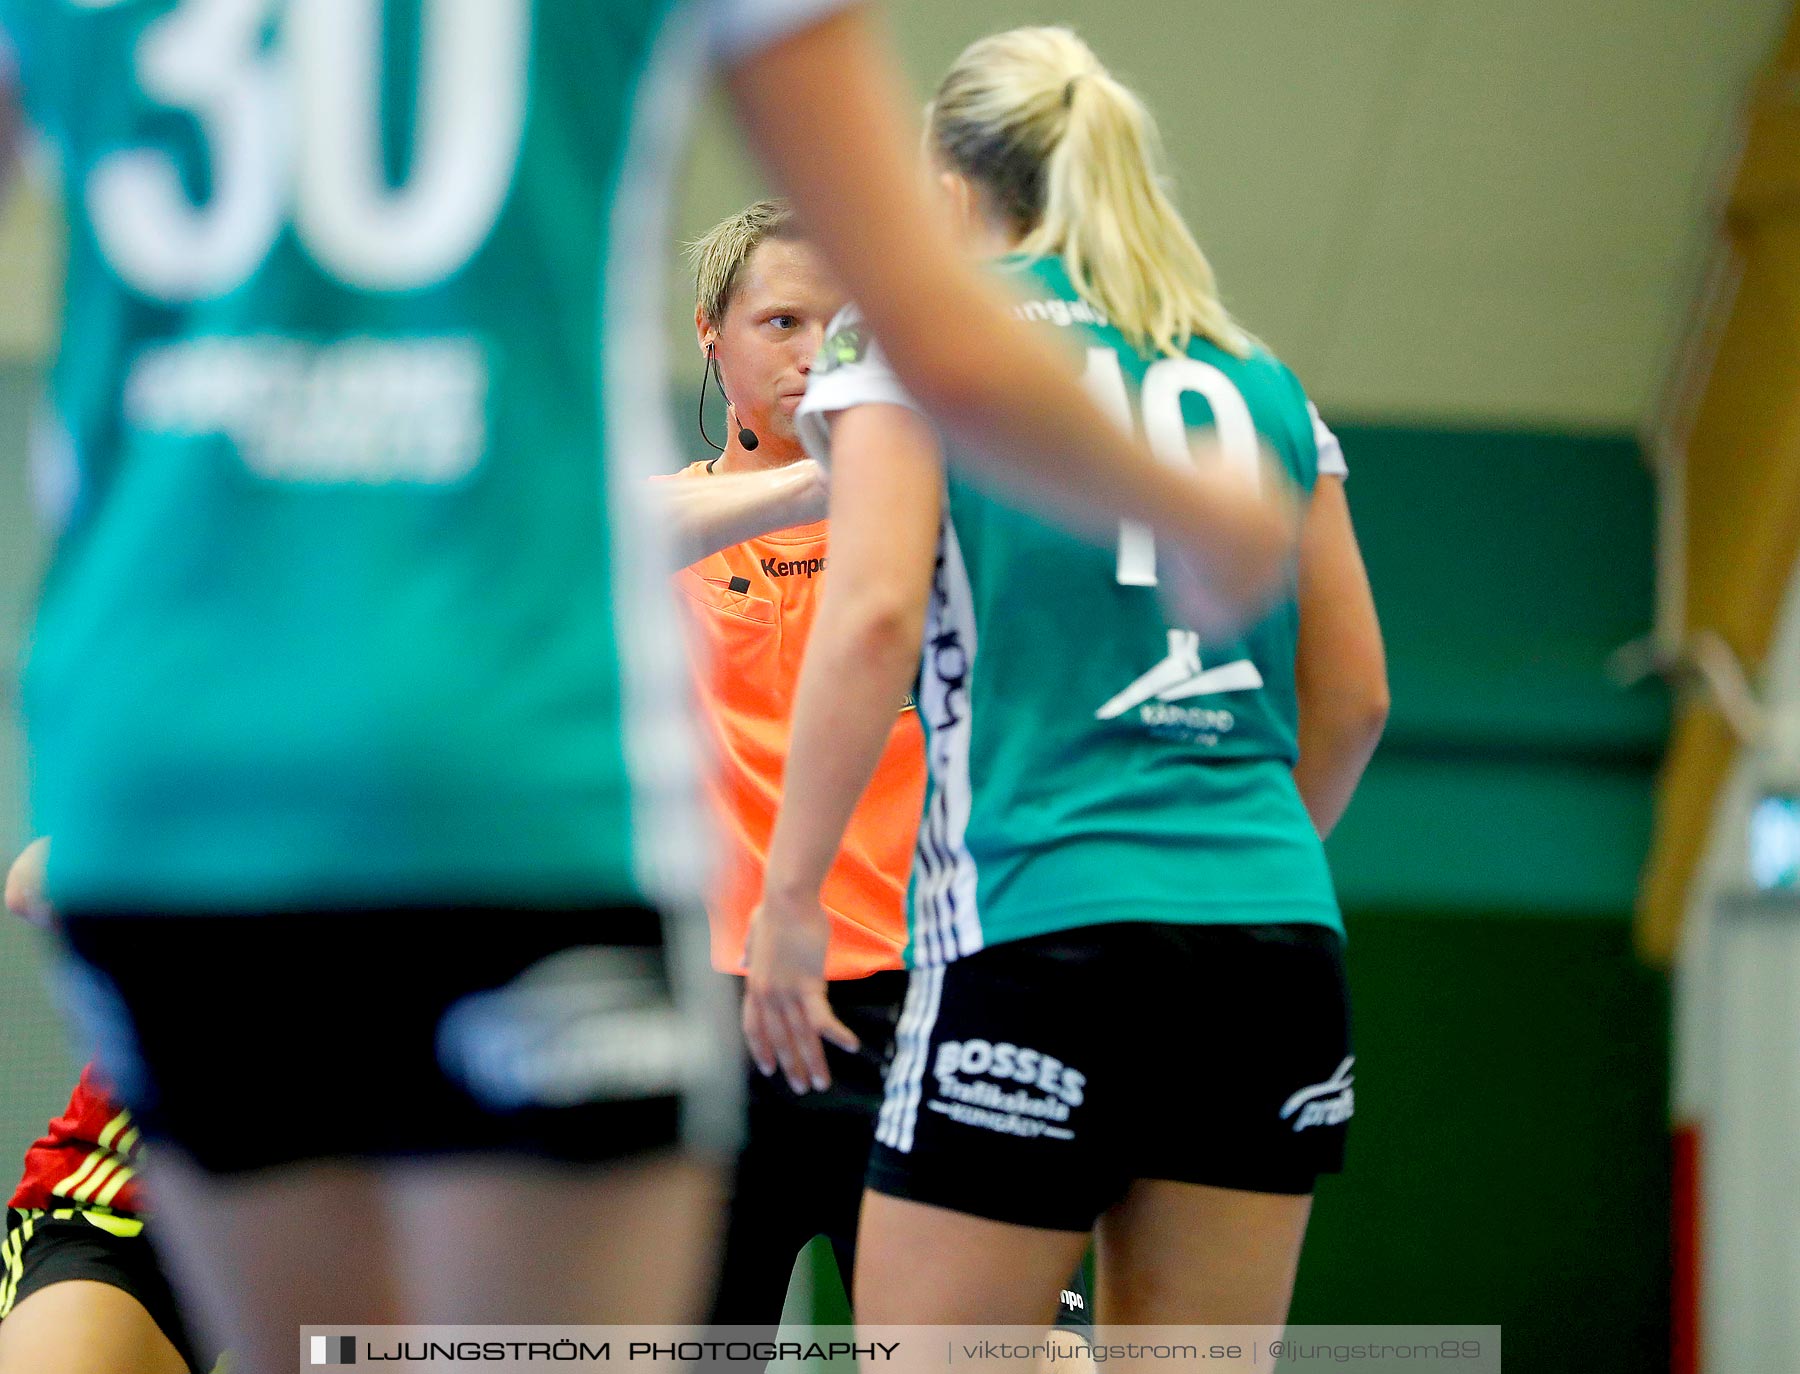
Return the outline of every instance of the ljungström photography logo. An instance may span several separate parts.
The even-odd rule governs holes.
[[[356,1364],[356,1338],[350,1335],[336,1336],[315,1335],[310,1338],[310,1364],[314,1366],[339,1366]]]

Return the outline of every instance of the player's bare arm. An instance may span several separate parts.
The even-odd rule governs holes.
[[[1379,741],[1387,719],[1389,695],[1384,648],[1370,585],[1353,529],[1343,481],[1330,475],[1319,477],[1302,531],[1299,570],[1300,627],[1295,670],[1299,712],[1299,757],[1294,772],[1299,791],[1321,837],[1328,835],[1342,816]]]
[[[935,435],[923,417],[905,407],[866,404],[833,417],[833,451],[841,454],[832,483],[833,565],[797,690],[782,806],[771,841],[763,901],[751,925],[743,1025],[753,1058],[765,1074],[779,1066],[796,1092],[830,1086],[820,1036],[851,1049],[856,1040],[831,1012],[825,998],[824,965],[829,925],[819,902],[820,888],[892,729],[894,705],[903,697],[916,670],[936,549],[941,499],[940,455]]]
[[[685,565],[763,534],[825,519],[828,486],[820,464],[805,458],[777,470],[715,475],[655,483],[656,494],[666,505],[678,560]]]
[[[53,913],[46,895],[46,868],[49,845],[49,837],[40,837],[27,846],[12,863],[6,878],[4,900],[9,911],[35,925],[48,926],[52,920]]]

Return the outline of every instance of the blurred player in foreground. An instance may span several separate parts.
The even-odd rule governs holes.
[[[195,1353],[193,1339],[147,1235],[140,1167],[141,1134],[129,1113],[113,1100],[91,1064],[84,1067],[65,1111],[28,1150],[20,1183],[10,1199],[0,1251],[0,1374],[202,1374],[213,1365]],[[17,857],[5,878],[5,904],[12,913],[38,926],[48,926],[53,914],[43,890],[47,839],[40,838]]]
[[[30,116],[54,147],[68,223],[64,332],[50,391],[65,467],[66,518],[36,619],[25,689],[36,820],[56,837],[48,877],[67,947],[66,994],[110,1081],[153,1139],[158,1212],[190,1310],[258,1374],[288,1367],[303,1323],[677,1319],[703,1291],[713,1170],[679,1147],[721,1142],[733,1117],[701,926],[688,918],[706,848],[690,804],[693,778],[667,555],[645,510],[644,477],[672,466],[657,295],[677,142],[707,56],[718,61],[756,149],[792,190],[828,261],[883,333],[906,384],[997,472],[1076,519],[1107,512],[1153,520],[1186,557],[1174,597],[1203,622],[1230,623],[1272,594],[1293,535],[1289,509],[1236,479],[1173,471],[1127,440],[1070,383],[1053,350],[1006,319],[926,209],[909,165],[894,82],[864,6],[840,0],[498,0],[426,7],[294,3],[71,6],[0,0]],[[391,173],[388,95],[412,111]],[[268,1088],[227,1098],[216,1087],[234,1076]]]
[[[1148,530],[1127,525],[1107,547],[1085,544],[942,469],[939,439],[852,308],[834,327],[799,413],[809,448],[832,461],[833,568],[799,688],[784,796],[752,931],[745,1029],[763,1071],[820,1077],[819,1036],[854,1044],[818,991],[829,928],[818,907],[819,880],[886,729],[890,698],[918,671],[931,783],[913,880],[912,977],[865,1198],[856,1298],[861,1321],[1029,1323],[1048,1317],[1045,1294],[1098,1226],[1099,1300],[1106,1323],[1282,1323],[1317,1175],[1340,1168],[1354,1081],[1340,919],[1319,836],[1335,824],[1380,733],[1386,690],[1379,632],[1343,495],[1341,455],[1291,372],[1239,328],[1220,305],[1209,266],[1162,190],[1148,113],[1067,29],[999,34],[965,51],[941,86],[927,123],[935,170],[962,234],[1019,292],[1021,315],[1048,324],[1085,358],[1088,384],[1122,424],[1140,424],[1168,460],[1187,461],[1195,431],[1213,432],[1227,462],[1254,476],[1265,452],[1309,496],[1297,594],[1237,638],[1197,633],[1156,598],[1161,549]]]

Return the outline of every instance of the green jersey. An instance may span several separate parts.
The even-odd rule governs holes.
[[[999,942],[1120,920],[1190,923],[1315,922],[1342,929],[1323,849],[1295,787],[1297,604],[1291,595],[1235,641],[1210,644],[1168,618],[1156,589],[1156,553],[1150,531],[1125,525],[1113,544],[1100,548],[998,498],[951,470],[923,652],[918,703],[928,742],[929,785],[911,887],[911,960],[935,965]],[[1294,484],[1309,492],[1322,471],[1343,476],[1342,454],[1291,371],[1261,347],[1241,358],[1199,338],[1171,358],[1142,353],[1076,292],[1059,261],[1010,258],[999,267],[1021,294],[1018,315],[1059,330],[1085,353],[1086,381],[1094,397],[1169,462],[1192,462],[1191,435],[1212,430],[1226,459],[1256,469],[1259,446],[1271,452]],[[801,408],[802,433],[817,456],[828,457],[828,414],[868,402],[912,405],[851,310],[835,322]]]
[[[50,888],[58,903],[79,908],[224,910],[397,902],[604,903],[678,898],[703,850],[692,809],[683,672],[656,523],[637,511],[648,475],[678,465],[660,364],[668,177],[705,58],[736,61],[845,0],[0,0],[30,114],[57,156],[67,224],[67,310],[51,388],[53,448],[66,456],[67,516],[35,624],[26,684],[35,822],[54,837]]]

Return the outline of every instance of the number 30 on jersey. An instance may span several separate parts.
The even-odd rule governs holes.
[[[170,151],[149,145],[121,148],[98,160],[85,186],[86,203],[102,250],[123,281],[148,297],[172,303],[209,299],[232,291],[257,270],[290,220],[305,250],[325,272],[352,289],[394,292],[431,286],[462,267],[489,236],[511,184],[525,117],[530,21],[529,0],[422,0],[418,109],[409,176],[391,187],[383,173],[381,114],[381,0],[299,0],[282,8],[278,39],[265,38],[276,8],[272,0],[185,0],[145,30],[133,56],[137,83],[148,100],[193,116],[201,133],[210,170],[211,195],[203,205],[191,201]]]

